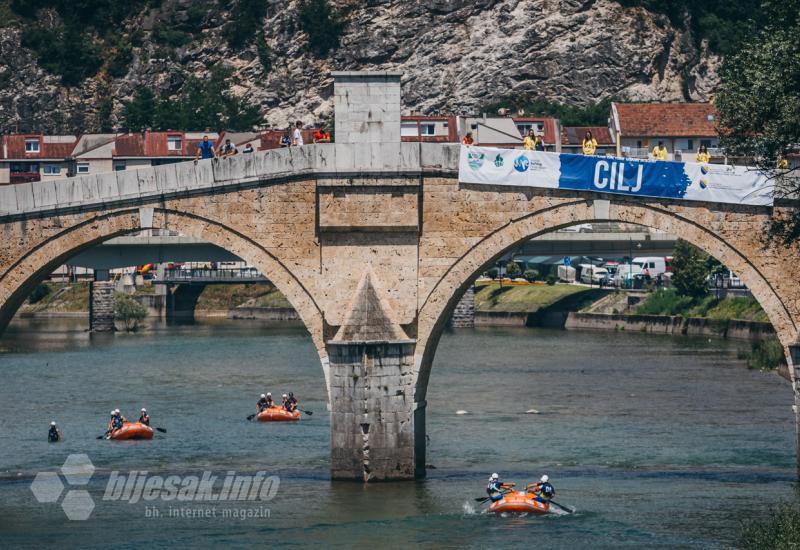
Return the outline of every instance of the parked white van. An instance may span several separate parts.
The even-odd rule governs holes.
[[[618,265],[617,270],[612,279],[614,286],[622,288],[629,287],[631,278],[642,273],[642,269],[640,265],[634,263],[630,264],[625,263]]]
[[[582,264],[579,266],[581,269],[580,279],[583,284],[595,284],[599,285],[601,281],[605,279],[608,275],[608,271],[606,268],[589,264]]]
[[[637,257],[632,259],[632,263],[640,267],[642,272],[647,273],[652,279],[667,272],[671,271],[669,257]]]

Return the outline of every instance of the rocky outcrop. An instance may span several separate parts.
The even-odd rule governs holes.
[[[20,31],[13,26],[0,29],[0,131],[37,130],[48,132],[72,132],[96,129],[99,97],[114,96],[116,113],[137,87],[146,86],[166,96],[176,96],[189,75],[204,77],[214,63],[223,62],[234,70],[234,93],[245,95],[260,106],[266,125],[284,125],[295,118],[309,122],[330,116],[332,109],[332,81],[327,74],[332,70],[385,69],[402,70],[404,109],[423,113],[476,111],[481,106],[511,96],[534,96],[582,106],[607,97],[631,100],[706,100],[716,88],[718,59],[698,48],[690,32],[674,28],[664,16],[655,15],[641,8],[624,8],[612,0],[383,0],[332,2],[346,14],[347,24],[339,47],[324,59],[315,59],[307,49],[308,38],[297,23],[297,0],[272,1],[262,27],[272,58],[270,69],[263,68],[255,43],[241,51],[230,50],[221,32],[230,15],[211,5],[204,29],[189,46],[172,49],[153,43],[147,31],[141,46],[134,48],[134,61],[125,77],[113,79],[103,72],[74,88],[63,87],[59,78],[39,68],[32,52],[20,47]],[[127,23],[127,32],[138,28],[149,31],[159,23],[169,25],[181,19],[190,1],[176,0],[142,13]]]

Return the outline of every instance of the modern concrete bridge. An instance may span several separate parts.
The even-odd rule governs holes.
[[[644,198],[563,190],[460,184],[457,175],[459,148],[455,145],[400,143],[400,74],[391,73],[335,73],[336,142],[227,158],[0,188],[0,328],[4,327],[38,281],[73,256],[110,238],[149,228],[168,229],[212,243],[255,266],[290,300],[308,329],[318,352],[329,393],[333,478],[366,480],[407,479],[424,474],[426,391],[436,348],[448,315],[477,274],[505,252],[533,237],[575,224],[598,222],[637,223],[684,238],[712,254],[740,276],[766,310],[785,348],[797,362],[800,290],[795,274],[800,257],[797,251],[761,242],[765,223],[786,209]]]

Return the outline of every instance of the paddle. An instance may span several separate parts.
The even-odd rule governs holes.
[[[575,510],[576,509],[567,507],[551,500],[549,503],[550,505],[554,505],[557,507],[570,514],[574,514]]]
[[[250,421],[257,416],[258,413],[255,413],[250,415],[246,418],[249,422]]]
[[[298,406],[297,410],[299,410],[304,413],[308,415],[313,415],[313,413],[312,411],[308,411],[303,409],[300,409]]]
[[[486,496],[488,497],[483,497],[475,498],[474,500],[478,502],[485,502],[491,499],[493,497],[491,496]],[[507,484],[503,484],[503,489],[509,489],[515,485],[515,483],[509,483]],[[510,490],[505,490],[507,491],[501,491],[502,494],[508,494],[514,492]]]
[[[163,428],[159,427],[156,427],[155,429],[160,432],[166,434],[167,432],[167,430]]]

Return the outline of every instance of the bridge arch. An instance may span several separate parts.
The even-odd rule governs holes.
[[[424,403],[434,355],[443,330],[453,310],[474,279],[507,251],[529,239],[566,227],[583,223],[616,222],[636,224],[677,235],[713,256],[737,274],[766,312],[789,358],[790,373],[794,381],[794,369],[787,349],[797,343],[800,320],[794,318],[785,296],[751,259],[746,252],[738,249],[735,243],[719,235],[687,216],[661,205],[623,201],[615,201],[599,216],[592,200],[576,198],[521,215],[486,235],[454,262],[437,282],[420,307],[415,358],[415,401]]]
[[[53,234],[31,249],[0,273],[0,334],[35,287],[51,272],[77,254],[115,237],[143,229],[156,228],[168,229],[209,242],[238,256],[264,273],[293,306],[310,334],[321,361],[327,387],[329,383],[328,358],[323,339],[323,313],[309,291],[284,263],[256,240],[210,217],[166,208],[153,208],[152,223],[143,224],[139,207],[99,213]]]

